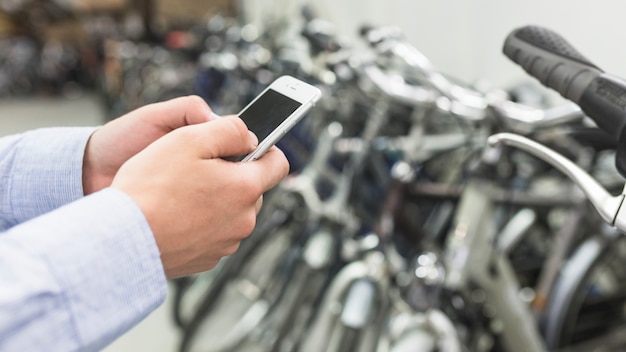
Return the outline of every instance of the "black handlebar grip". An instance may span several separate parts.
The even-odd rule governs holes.
[[[584,92],[593,79],[604,72],[583,56],[561,36],[551,30],[536,26],[527,26],[515,30],[506,37],[503,49],[504,54],[513,61],[521,66],[531,75],[539,80],[542,84],[555,90],[568,99],[578,104]]]
[[[616,165],[619,172],[626,178],[626,81],[620,78],[606,73],[588,60],[563,38],[551,30],[536,26],[527,26],[515,30],[507,36],[503,49],[504,54],[523,68],[530,74],[546,86],[554,89],[563,96],[579,105],[586,115],[593,119],[600,128],[609,134],[612,140],[618,142],[616,152]]]
[[[538,79],[546,86],[554,89],[566,98],[578,104],[582,110],[616,141],[620,140],[626,121],[626,81],[617,77],[607,74],[583,56],[577,50],[558,34],[548,29],[536,26],[527,26],[515,30],[506,38],[503,50],[504,54],[523,68],[531,75]]]

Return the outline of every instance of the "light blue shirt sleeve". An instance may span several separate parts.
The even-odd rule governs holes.
[[[142,213],[130,197],[120,191],[109,188],[86,197],[82,196],[82,161],[85,144],[93,129],[79,128],[45,129],[0,139],[0,224],[3,232],[0,232],[0,351],[93,351],[100,350],[139,322],[164,301],[167,287],[159,252],[152,233]]]

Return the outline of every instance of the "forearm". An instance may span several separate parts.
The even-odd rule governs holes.
[[[82,182],[82,163],[86,143],[95,128],[91,127],[69,127],[67,128],[48,128],[30,131],[20,135],[5,137],[0,140],[0,225],[0,231],[43,214],[76,200],[83,196]]]
[[[65,350],[94,350],[101,349],[141,320],[164,301],[166,293],[166,281],[158,250],[151,231],[141,212],[124,193],[111,189],[105,190],[23,223],[0,235],[0,346],[0,350]]]

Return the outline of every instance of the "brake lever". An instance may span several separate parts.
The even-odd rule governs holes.
[[[536,157],[546,162],[560,171],[570,178],[577,185],[578,185],[604,221],[622,232],[626,232],[626,211],[623,206],[624,199],[626,195],[626,187],[620,195],[613,196],[590,175],[573,162],[560,154],[543,145],[522,136],[510,133],[500,133],[488,137],[488,145],[495,147],[501,144],[514,147],[523,150]]]

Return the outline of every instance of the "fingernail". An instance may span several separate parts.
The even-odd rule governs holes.
[[[252,131],[248,131],[249,133],[252,144],[252,148],[256,148],[259,142],[257,137]]]

